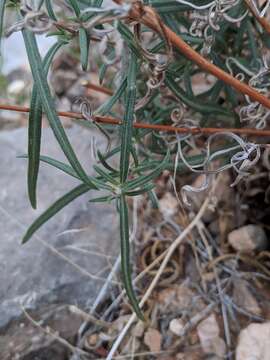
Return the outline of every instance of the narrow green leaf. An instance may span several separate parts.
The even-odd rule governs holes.
[[[217,81],[215,85],[211,88],[210,99],[211,102],[217,102],[219,100],[221,91],[222,91],[224,87],[224,83],[221,81]]]
[[[123,191],[130,191],[142,186],[143,186],[153,180],[166,168],[169,158],[169,156],[170,154],[168,150],[167,154],[164,159],[153,171],[146,175],[141,176],[137,178],[126,182],[124,186],[123,187]]]
[[[168,0],[164,1],[165,0],[145,0],[144,3],[153,6],[160,14],[173,13],[186,11],[190,10],[190,6],[186,5],[183,5],[176,1],[172,1]]]
[[[96,7],[101,7],[103,2],[103,0],[94,0],[93,6]]]
[[[105,168],[108,170],[113,173],[117,173],[118,171],[116,170],[108,164],[105,158],[98,149],[97,151],[97,155],[100,162],[104,167]]]
[[[40,149],[42,126],[42,104],[38,94],[37,86],[34,84],[32,92],[29,117],[28,128],[28,178],[27,176],[28,184],[28,193],[30,202],[33,208],[36,208],[36,192],[38,175],[39,167]],[[50,64],[55,54],[64,43],[55,43],[47,53],[43,61],[43,66],[45,75],[47,76]]]
[[[45,0],[45,5],[49,16],[52,20],[57,21],[57,18],[54,12],[53,7],[51,1],[52,0]]]
[[[64,163],[50,157],[41,155],[40,157],[40,161],[51,166],[52,166],[77,179],[80,180],[80,179],[76,173],[72,168],[70,165]],[[20,155],[16,158],[28,159],[28,155]]]
[[[55,38],[55,36],[60,37],[64,37],[65,35],[66,39],[68,39],[64,30],[60,29],[62,30],[52,31],[48,32],[46,35],[46,37],[50,37],[54,36]]]
[[[140,189],[133,191],[129,191],[125,192],[125,195],[130,196],[135,196],[140,195],[146,192],[148,192],[154,189],[156,185],[151,183],[146,185]]]
[[[129,232],[129,227],[128,210],[126,201],[124,195],[121,195],[119,201],[120,225],[121,249],[121,264],[123,280],[124,286],[128,297],[133,308],[139,319],[144,320],[144,317],[139,306],[132,284],[131,272],[130,261],[130,255]]]
[[[40,156],[40,161],[41,161],[50,165],[75,178],[81,180],[80,178],[73,169],[70,165],[66,164],[55,159],[51,158],[47,156]],[[89,176],[89,180],[94,185],[89,185],[95,187],[95,189],[102,189],[111,190],[111,188],[110,187],[105,185],[100,179]],[[18,156],[22,158],[27,157],[28,156]]]
[[[77,198],[78,197],[87,192],[91,189],[91,187],[85,184],[81,184],[69,192],[59,199],[53,204],[42,214],[36,219],[28,229],[23,238],[22,243],[26,243],[39,228],[57,213],[67,205]]]
[[[1,0],[0,3],[0,57],[1,55],[1,41],[3,28],[4,18],[4,14],[5,10],[6,0]]]
[[[191,68],[190,64],[188,64],[185,69],[184,74],[184,82],[188,97],[194,97],[194,95],[192,87],[192,83],[191,78],[192,80]]]
[[[73,177],[77,179],[81,179],[79,177],[70,165],[64,163],[50,157],[41,155],[43,156],[40,156],[40,161],[41,161],[56,168]]]
[[[68,0],[68,1],[77,17],[81,16],[80,15],[80,9],[76,0]]]
[[[111,184],[118,186],[119,184],[117,180],[110,174],[109,174],[104,171],[99,167],[97,165],[93,165],[94,170],[102,177],[103,177],[105,181],[107,181]]]
[[[117,25],[117,29],[127,44],[128,46],[136,56],[136,57],[140,58],[141,56],[140,52],[137,47],[136,43],[134,39],[134,36],[127,26],[125,25],[120,21],[119,21]]]
[[[95,1],[89,0],[78,0],[79,2],[84,4],[85,6],[86,4],[86,9],[83,10],[85,10],[83,14],[81,14],[80,19],[80,21],[85,22],[89,21],[91,19],[96,16],[96,12],[92,11],[93,10],[88,10],[89,6],[91,7],[98,8],[102,6],[103,0],[93,0]]]
[[[107,160],[119,153],[121,150],[121,146],[116,146],[116,147],[106,154],[104,156],[105,159]]]
[[[112,97],[106,102],[98,108],[95,112],[95,114],[98,114],[102,116],[106,115],[111,109],[113,106],[120,98],[123,94],[127,86],[127,80],[128,79],[124,78],[119,87]]]
[[[88,58],[89,52],[90,38],[88,34],[86,29],[82,27],[80,27],[79,30],[79,38],[80,54],[80,58],[83,71],[87,71],[88,67]]]
[[[100,66],[99,73],[99,82],[101,86],[103,82],[109,66],[107,64],[103,64]]]
[[[252,26],[251,21],[248,21],[246,26],[248,38],[249,38],[249,42],[248,42],[253,58],[254,59],[258,59],[259,55],[256,39],[254,35],[252,30]]]
[[[81,180],[80,178],[73,169],[70,165],[66,164],[55,159],[51,158],[47,156],[40,156],[40,161],[41,161],[50,165],[75,178]],[[88,176],[89,180],[94,185],[89,185],[95,187],[95,189],[101,189],[110,190],[112,189],[101,181],[100,182],[100,178],[95,178],[91,176]],[[19,156],[19,157],[23,158],[28,156]]]
[[[151,201],[153,208],[157,209],[159,208],[159,204],[157,196],[155,192],[153,191],[155,190],[152,190],[148,192],[148,196],[150,201]]]
[[[101,7],[101,6],[103,2],[103,0],[79,0],[77,0],[81,3],[89,7],[89,6],[96,7]]]
[[[220,114],[228,116],[233,116],[231,112],[222,108],[222,107],[207,103],[203,103],[195,97],[193,98],[189,97],[180,87],[174,80],[171,75],[167,74],[166,73],[165,83],[174,94],[174,95],[186,104],[186,105],[199,112],[207,114]]]
[[[51,127],[58,142],[71,165],[81,179],[83,181],[93,187],[93,184],[89,180],[89,178],[83,169],[70,143],[63,127],[57,115],[55,108],[54,102],[51,95],[50,91],[43,68],[35,37],[33,33],[26,29],[23,29],[22,31],[28,56],[33,78],[38,90],[39,95],[42,102],[43,108],[46,114]]]
[[[139,161],[136,150],[134,146],[131,146],[131,153],[134,163],[135,167],[138,167],[139,165]]]
[[[127,79],[127,95],[125,107],[125,112],[123,121],[123,125],[121,127],[121,143],[120,166],[120,176],[121,184],[125,182],[127,178],[129,169],[129,162],[132,140],[133,123],[135,110],[136,94],[136,84],[137,64],[137,60],[136,56],[132,54],[132,56],[130,56],[130,60]]]
[[[44,0],[39,0],[38,4],[37,5],[37,9],[39,12],[44,3]]]
[[[94,203],[99,203],[110,202],[115,199],[115,196],[110,195],[108,196],[101,197],[90,199],[89,202]]]

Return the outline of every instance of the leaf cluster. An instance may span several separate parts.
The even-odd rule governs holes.
[[[151,34],[148,42],[149,29],[142,27],[140,39],[123,18],[109,11],[111,31],[118,33],[123,41],[121,58],[117,63],[107,64],[100,55],[99,70],[100,83],[106,83],[109,68],[113,67],[115,79],[107,83],[113,92],[112,96],[93,113],[100,115],[113,115],[115,107],[123,109],[122,122],[119,134],[119,142],[108,152],[98,152],[98,163],[93,165],[95,176],[89,176],[81,164],[72,146],[57,114],[53,97],[47,78],[50,67],[58,52],[76,41],[80,50],[80,59],[82,70],[87,72],[90,68],[96,43],[92,40],[93,34],[92,30],[110,37],[110,32],[106,33],[106,25],[98,22],[101,12],[103,0],[85,1],[65,0],[69,13],[58,12],[53,0],[42,0],[37,2],[35,10],[41,9],[55,26],[47,34],[57,40],[42,60],[40,55],[35,32],[26,26],[21,29],[34,82],[32,90],[28,129],[28,192],[31,205],[34,209],[38,206],[37,187],[40,162],[44,162],[77,179],[78,185],[53,203],[29,228],[22,240],[26,243],[41,226],[76,198],[93,190],[102,191],[102,196],[90,199],[91,202],[114,202],[119,217],[121,241],[122,271],[124,287],[134,310],[140,318],[143,318],[132,284],[132,270],[130,264],[129,220],[127,198],[146,194],[156,207],[155,181],[165,169],[180,174],[188,170],[183,161],[175,162],[179,139],[174,135],[172,140],[165,134],[160,134],[142,129],[134,129],[133,124],[138,119],[144,119],[151,124],[172,124],[172,111],[178,108],[201,127],[217,124],[221,126],[239,126],[239,118],[237,108],[241,100],[234,90],[219,80],[210,82],[206,89],[197,94],[194,88],[195,79],[203,78],[207,81],[206,74],[176,50],[162,74],[163,80],[159,88],[152,87],[143,106],[137,109],[136,105],[147,91],[149,73],[152,77],[157,67],[157,59],[166,54],[166,40],[159,34]],[[215,39],[209,54],[210,61],[226,71],[225,60],[229,57],[236,60],[232,66],[234,71],[239,71],[239,65],[246,70],[246,74],[257,72],[261,64],[258,60],[260,42],[269,47],[263,31],[250,15],[239,23],[221,21],[219,30],[214,33]],[[145,0],[143,4],[152,6],[158,13],[162,21],[198,52],[202,50],[205,40],[202,36],[191,34],[189,30],[198,13],[189,6],[177,1]],[[45,113],[54,135],[67,159],[66,163],[41,155],[40,148],[42,133],[42,114]],[[12,6],[22,21],[23,17],[19,10],[18,2],[3,0],[0,3],[0,33],[2,34],[5,8]],[[187,150],[187,162],[193,166],[203,163],[204,155],[188,156],[189,143],[183,140],[183,148]],[[244,1],[232,8],[228,15],[235,17],[241,15],[246,9]],[[115,46],[108,46],[109,58],[115,59],[116,53]],[[118,168],[111,166],[111,158],[120,158]],[[191,3],[197,6],[206,4],[210,1],[193,1]],[[224,162],[229,161],[228,150],[223,157]],[[228,142],[220,145],[222,149],[229,146]],[[60,24],[64,19],[68,25],[60,27]],[[94,23],[93,28],[89,27],[89,22]],[[112,138],[114,132],[109,128]],[[73,26],[71,32],[69,22]]]

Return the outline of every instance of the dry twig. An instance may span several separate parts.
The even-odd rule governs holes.
[[[199,134],[203,134],[207,135],[219,133],[223,133],[224,131],[231,132],[235,134],[242,135],[262,137],[266,137],[270,136],[270,130],[262,130],[250,128],[199,128],[195,128],[175,127],[168,125],[157,125],[138,122],[133,123],[134,128],[145,129],[156,131],[168,132],[185,134],[189,133],[194,135]],[[121,125],[122,121],[113,117],[105,116],[93,115],[94,120],[99,123],[114,125]],[[25,113],[29,113],[30,110],[29,107],[20,106],[4,104],[0,104],[0,110],[4,110],[15,111]],[[81,120],[82,118],[82,114],[77,112],[58,111],[58,116]]]

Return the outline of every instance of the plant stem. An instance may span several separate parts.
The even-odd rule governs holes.
[[[260,93],[248,85],[240,81],[210,62],[195,51],[179,36],[163,23],[156,11],[151,6],[144,6],[140,3],[136,2],[131,9],[129,15],[131,21],[135,21],[141,23],[150,28],[162,36],[166,36],[167,40],[185,56],[196,64],[202,69],[223,81],[241,93],[249,96],[254,101],[256,101],[270,109],[270,99]]]
[[[260,16],[250,0],[244,0],[247,6],[256,19],[260,24],[265,31],[269,34],[270,34],[270,24],[268,20],[264,17],[262,17]]]
[[[182,128],[178,128],[168,125],[158,125],[138,122],[133,124],[134,128],[145,129],[149,129],[155,131],[182,133],[182,134],[189,133],[194,135],[199,134],[203,134],[208,135],[223,132],[231,132],[240,135],[245,135],[259,137],[266,137],[270,136],[270,130],[264,130],[249,128],[198,128],[188,128],[184,127]],[[118,119],[112,117],[95,115],[93,117],[96,122],[105,124],[118,125],[122,125],[122,120]],[[0,110],[4,110],[15,111],[25,113],[29,112],[29,107],[18,106],[14,105],[0,104]],[[60,111],[57,112],[58,116],[76,119],[83,119],[82,114],[77,112],[70,112]]]

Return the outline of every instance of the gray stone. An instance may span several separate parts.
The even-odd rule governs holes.
[[[27,161],[15,157],[26,153],[27,129],[18,129],[13,131],[4,131],[0,133],[0,162],[1,166],[0,185],[0,302],[0,329],[7,325],[10,321],[21,316],[21,304],[30,310],[49,304],[72,304],[84,307],[92,304],[103,282],[92,277],[105,278],[110,264],[107,255],[115,256],[118,252],[118,218],[113,204],[109,205],[89,204],[88,199],[98,195],[90,192],[79,198],[65,208],[39,230],[36,236],[31,239],[28,243],[22,246],[21,242],[24,232],[34,219],[58,198],[75,186],[79,181],[46,164],[41,165],[38,183],[38,210],[32,210],[27,196],[26,181]],[[91,132],[79,126],[75,126],[66,131],[82,163],[89,173],[94,160],[90,156],[90,144]],[[67,162],[54,138],[50,129],[43,129],[42,154]],[[104,140],[102,135],[95,133],[98,147],[103,147]]]
[[[270,336],[270,322],[266,322],[261,324],[256,323],[252,323],[242,330],[239,336],[238,343],[236,351],[236,360],[256,360],[254,359],[263,360],[269,360],[270,348],[270,344],[269,340]]]
[[[267,237],[265,232],[261,226],[251,224],[239,228],[229,233],[228,240],[231,246],[237,251],[246,253],[250,253],[257,250],[262,250],[266,249],[267,245]]]
[[[36,312],[28,312],[26,316],[18,322],[12,323],[0,338],[1,360],[63,360],[68,359],[71,352],[67,344],[74,344],[80,326],[82,322],[82,318],[70,311],[68,306],[50,306]]]

